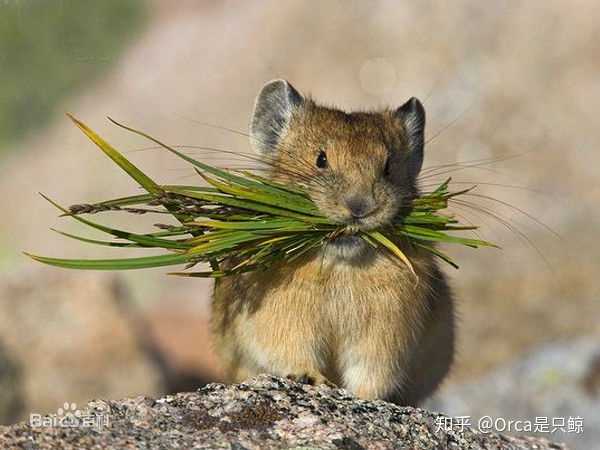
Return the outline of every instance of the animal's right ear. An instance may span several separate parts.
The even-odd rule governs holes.
[[[254,149],[263,154],[273,154],[276,150],[277,145],[286,132],[294,110],[302,106],[304,100],[300,93],[287,81],[279,79],[271,81],[264,85],[257,97],[255,103],[250,126],[250,132],[251,142]]]
[[[417,98],[412,97],[394,112],[394,116],[400,120],[405,130],[408,147],[407,149],[408,161],[407,160],[410,175],[414,178],[418,176],[422,166],[423,160],[424,135],[425,123],[425,110],[421,102]]]

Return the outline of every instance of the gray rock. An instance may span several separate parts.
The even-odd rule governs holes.
[[[2,341],[0,341],[0,424],[14,422],[20,415],[24,405],[22,376],[21,378],[22,369],[20,365],[5,347]]]
[[[6,364],[4,379],[18,379],[21,406],[12,402],[13,407],[0,423],[9,423],[27,418],[24,413],[30,412],[53,413],[66,401],[83,404],[93,398],[117,398],[144,394],[155,395],[162,390],[160,374],[155,363],[145,351],[129,321],[117,303],[125,297],[118,289],[117,278],[112,274],[61,271],[35,266],[28,270],[16,271],[4,277],[0,285],[0,342],[14,364]],[[20,367],[18,372],[9,367]]]
[[[563,445],[552,444],[543,439],[507,437],[493,433],[486,434],[470,429],[438,429],[437,422],[442,415],[420,409],[399,407],[382,401],[365,401],[354,398],[345,390],[331,388],[323,385],[314,387],[271,376],[263,375],[238,385],[211,384],[193,393],[182,393],[155,400],[143,397],[114,401],[94,401],[78,414],[79,420],[93,414],[102,418],[108,423],[96,423],[97,428],[58,426],[37,427],[25,422],[0,429],[0,448],[24,447],[38,449],[113,448],[180,448],[247,450],[261,449],[345,449],[349,450],[380,449],[566,449]],[[57,420],[57,415],[45,416],[44,421]]]
[[[534,430],[528,434],[542,436],[566,443],[574,448],[590,450],[600,450],[600,341],[592,337],[543,346],[512,364],[495,371],[477,381],[449,386],[438,393],[423,406],[430,409],[442,411],[453,416],[471,416],[471,422],[475,424],[481,417],[488,416],[508,420],[518,420],[542,423],[547,420],[550,426],[537,434]],[[581,429],[577,429],[575,421],[581,423]]]

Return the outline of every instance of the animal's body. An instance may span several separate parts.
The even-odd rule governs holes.
[[[400,239],[395,242],[410,258],[417,277],[398,258],[384,250],[374,248],[356,236],[344,234],[325,247],[291,263],[275,265],[267,269],[219,279],[215,286],[212,314],[212,329],[217,349],[230,381],[239,381],[263,372],[296,377],[318,383],[328,381],[348,389],[363,398],[381,398],[403,404],[417,404],[437,387],[450,368],[454,352],[454,316],[453,299],[445,279],[431,253],[419,249]],[[320,106],[302,96],[287,82],[278,80],[265,85],[257,99],[251,125],[251,137],[254,146],[271,167],[271,178],[303,186],[324,215],[355,230],[383,227],[404,211],[411,198],[417,193],[416,179],[422,164],[425,115],[420,102],[413,98],[396,110],[367,113],[348,113]]]

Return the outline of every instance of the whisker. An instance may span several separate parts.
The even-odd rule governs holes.
[[[484,182],[478,181],[457,181],[453,179],[451,182],[451,185],[457,184],[460,185],[470,185],[475,186],[479,185],[488,186],[500,187],[513,189],[522,190],[538,194],[540,195],[549,196],[549,194],[545,192],[540,190],[534,189],[524,186],[503,184],[499,183]],[[422,184],[421,187],[429,187],[434,186],[438,187],[439,183],[428,183],[426,184]]]
[[[458,122],[466,113],[468,111],[473,107],[474,103],[472,103],[464,109],[452,120],[436,132],[430,137],[425,141],[425,146],[433,141],[443,133]]]
[[[441,175],[455,171],[471,168],[476,168],[482,170],[486,170],[495,171],[490,168],[484,168],[483,166],[497,163],[520,157],[532,152],[532,151],[517,154],[502,156],[504,157],[489,158],[451,163],[425,168],[421,171],[421,174],[430,174],[419,178],[424,179],[432,176],[431,172],[439,171],[445,169],[452,168],[452,170],[447,170],[439,172],[434,175]]]
[[[450,205],[448,209],[450,213],[457,216],[460,220],[465,222],[471,226],[479,228],[475,230],[468,230],[475,234],[476,237],[482,240],[486,240],[483,235],[480,231],[481,227],[480,225],[476,225],[474,221],[464,214],[460,213],[455,210],[450,208],[455,208],[464,212],[466,208],[459,206],[461,205],[454,204]],[[467,210],[467,212],[472,212],[471,210]]]
[[[181,119],[189,121],[201,126],[217,129],[230,132],[242,136],[247,137],[251,137],[249,133],[241,131],[236,129],[223,126],[206,122],[203,122],[198,120],[183,116],[179,116]]]
[[[496,169],[487,167],[479,167],[474,165],[472,166],[459,166],[436,173],[430,173],[424,176],[419,176],[418,181],[431,179],[440,176],[457,172],[464,170],[471,169],[475,169],[481,171],[490,172],[496,174],[502,174],[502,172]]]
[[[538,219],[529,213],[520,208],[505,201],[489,196],[481,194],[473,193],[466,193],[462,195],[480,198],[490,201],[496,202],[505,206],[523,215],[544,229],[563,241],[563,237],[549,226]]]
[[[524,156],[532,152],[533,151],[528,151],[521,153],[508,155],[497,157],[490,157],[470,160],[462,161],[457,161],[453,163],[448,163],[423,169],[422,172],[426,172],[432,170],[432,169],[450,167],[456,165],[478,164],[477,165],[484,163],[487,164],[495,164],[495,163]]]
[[[276,165],[278,161],[274,158],[268,158],[260,156],[251,155],[246,153],[236,152],[218,148],[210,147],[187,145],[177,145],[171,147],[182,149],[189,148],[205,150],[211,152],[215,152],[229,154],[241,157],[262,164],[270,166],[272,168],[276,167],[282,173],[309,181],[312,178],[307,174],[302,173],[295,170],[281,168]],[[308,163],[300,159],[296,158],[294,162],[301,166],[309,167]],[[146,147],[138,150],[159,149],[163,147],[157,146],[150,147]],[[282,149],[282,153],[293,155],[285,149]],[[256,167],[252,167],[251,170],[266,170]],[[185,155],[194,155],[194,152],[186,152]],[[239,158],[234,159],[234,161],[243,161]],[[312,164],[309,168],[313,169]]]
[[[464,200],[460,200],[452,197],[449,201],[455,204],[462,205],[475,211],[478,211],[489,216],[489,217],[493,218],[521,239],[541,257],[548,269],[553,273],[555,273],[554,269],[544,254],[526,234],[522,230],[500,215],[485,207]]]

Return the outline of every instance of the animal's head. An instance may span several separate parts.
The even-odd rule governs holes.
[[[347,112],[318,105],[312,100],[303,96],[287,81],[275,80],[266,84],[257,97],[250,127],[252,145],[272,168],[271,176],[276,179],[295,183],[305,188],[322,213],[333,221],[361,230],[369,230],[389,224],[416,193],[416,179],[422,166],[424,138],[425,112],[419,100],[412,98],[398,108],[375,112]],[[350,238],[343,245],[359,244]]]

